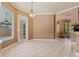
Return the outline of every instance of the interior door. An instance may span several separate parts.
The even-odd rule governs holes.
[[[18,40],[19,42],[23,42],[27,40],[28,33],[27,29],[28,29],[27,25],[28,26],[27,22],[28,24],[27,19],[27,17],[25,16],[19,16],[19,17],[18,21],[19,19],[18,23],[19,21],[18,28],[19,31],[18,36]]]
[[[20,38],[21,40],[25,40],[26,38],[26,20],[21,19],[20,22]]]

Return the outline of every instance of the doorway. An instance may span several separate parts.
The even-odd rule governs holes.
[[[71,36],[71,32],[70,34],[71,30],[71,21],[66,19],[67,20],[60,20],[57,22],[59,30],[58,28],[58,37],[61,38],[66,38],[64,37],[70,38]]]
[[[18,42],[24,42],[28,40],[28,18],[25,16],[23,16],[19,15],[18,18]]]

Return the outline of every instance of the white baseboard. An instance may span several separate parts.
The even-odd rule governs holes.
[[[32,40],[43,41],[57,41],[57,39],[34,39]]]

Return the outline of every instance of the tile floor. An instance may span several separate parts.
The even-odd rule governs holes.
[[[39,39],[41,40],[30,40],[26,42],[24,42],[18,43],[11,47],[7,49],[3,49],[1,53],[1,56],[4,57],[75,57],[75,53],[74,55],[75,52],[74,45],[71,45],[71,43],[70,39],[66,39],[56,40],[51,39],[53,40],[48,39],[47,41],[43,40]]]

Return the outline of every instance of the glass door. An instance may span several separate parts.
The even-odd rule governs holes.
[[[18,20],[18,40],[19,42],[23,42],[28,40],[28,20],[27,22],[28,18],[25,16],[23,16],[19,15]]]
[[[26,20],[20,20],[20,39],[23,39],[23,41],[26,37]]]

